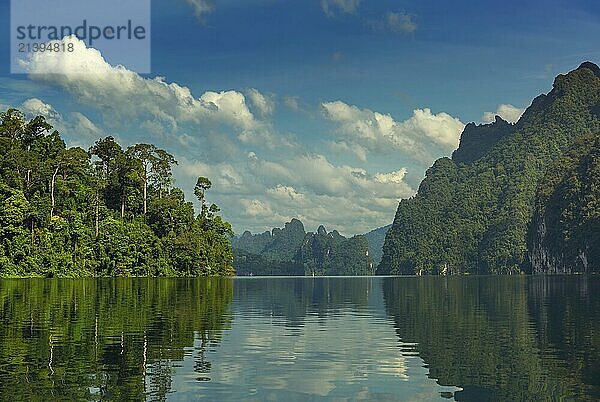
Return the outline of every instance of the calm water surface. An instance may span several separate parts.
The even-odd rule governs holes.
[[[0,400],[287,400],[440,400],[451,399],[472,401],[541,400],[600,400],[600,279],[579,277],[300,278],[168,279],[0,280]]]

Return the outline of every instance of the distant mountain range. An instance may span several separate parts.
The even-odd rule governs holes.
[[[370,247],[366,236],[359,235],[349,238],[343,237],[336,229],[328,233],[324,226],[319,226],[316,232],[306,232],[303,223],[297,219],[293,219],[282,228],[278,228],[259,234],[252,234],[246,230],[241,236],[232,238],[232,244],[234,252],[234,266],[238,275],[372,275],[375,271],[375,265],[371,256]],[[375,236],[382,246],[381,235],[376,236]]]
[[[383,247],[386,235],[392,225],[391,224],[386,226],[375,229],[365,234],[364,235],[368,242],[369,246],[369,253],[375,263],[375,264],[379,264],[382,258],[383,254]]]

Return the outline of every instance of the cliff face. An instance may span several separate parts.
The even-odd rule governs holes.
[[[232,243],[234,251],[234,265],[239,275],[365,275],[374,273],[374,265],[368,251],[368,243],[364,236],[356,236],[348,239],[335,230],[328,232],[322,224],[315,233],[311,232],[306,233],[302,222],[293,218],[284,228],[276,228],[269,232],[253,235],[249,232],[245,232],[241,237],[232,239]]]
[[[308,233],[306,236],[302,246],[297,252],[294,258],[294,262],[302,264],[307,275],[373,275],[375,272],[375,267],[368,251],[369,245],[367,239],[361,235],[350,238],[349,239],[342,236],[336,231],[327,234],[325,228],[320,227],[317,233]]]
[[[273,241],[266,245],[266,246],[262,252],[264,254],[273,256],[281,260],[291,260],[295,254],[296,250],[300,247],[306,234],[303,223],[297,219],[292,219],[290,222],[286,223],[283,229],[275,228],[272,231]]]
[[[526,257],[528,232],[533,218],[537,187],[543,178],[549,165],[555,161],[581,137],[600,131],[600,69],[592,63],[584,63],[578,69],[556,78],[552,90],[546,95],[538,95],[515,126],[497,119],[495,123],[481,126],[469,125],[463,134],[460,147],[451,159],[442,157],[429,169],[415,197],[400,202],[393,224],[386,237],[382,261],[377,270],[378,274],[453,273],[508,274],[521,272]],[[541,255],[532,259],[544,259]]]
[[[302,222],[295,218],[285,224],[284,228],[275,228],[270,231],[258,234],[252,234],[248,231],[244,232],[239,238],[232,238],[232,244],[233,248],[239,250],[243,250],[250,253],[262,255],[269,258],[277,260],[291,260],[297,249],[301,246],[306,233]]]
[[[528,271],[534,273],[583,273],[600,272],[600,136],[596,135],[582,138],[562,157],[551,166],[538,189],[535,210],[528,236]]]

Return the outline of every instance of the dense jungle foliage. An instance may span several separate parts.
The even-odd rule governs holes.
[[[600,134],[582,138],[561,158],[550,166],[546,175],[540,184],[536,201],[534,217],[529,232],[528,240],[529,250],[528,255],[529,259],[528,272],[579,273],[600,272]]]
[[[124,149],[111,137],[100,139],[87,151],[78,147],[67,148],[57,131],[40,116],[27,120],[19,110],[11,109],[0,114],[0,276],[196,276],[233,274],[233,257],[229,238],[232,234],[231,226],[218,215],[219,209],[216,205],[207,205],[204,192],[212,186],[209,179],[200,177],[194,191],[203,207],[196,217],[192,203],[185,200],[183,191],[173,186],[172,168],[177,162],[169,153],[150,144],[136,144]]]
[[[557,76],[551,93],[537,97],[516,124],[511,125],[498,118],[492,125],[468,125],[461,138],[461,145],[452,158],[440,158],[428,171],[415,197],[400,202],[393,225],[386,237],[383,258],[378,270],[379,274],[430,274],[447,273],[508,274],[521,272],[526,258],[528,229],[532,221],[537,189],[543,178],[549,165],[557,159],[581,137],[592,135],[600,131],[600,67],[588,62],[568,74]],[[587,206],[594,209],[592,215],[598,212],[598,203]]]

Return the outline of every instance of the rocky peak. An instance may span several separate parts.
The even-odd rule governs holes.
[[[553,90],[548,95],[550,98],[555,99],[571,92],[580,94],[585,92],[582,87],[591,87],[596,80],[600,77],[600,68],[594,63],[587,61],[580,65],[577,69],[571,71],[565,74],[559,74],[555,79],[553,85]],[[592,75],[589,74],[590,71]]]
[[[340,234],[337,230],[333,230],[330,234],[331,237],[335,239],[345,239],[345,237]]]
[[[304,226],[302,222],[299,220],[295,218],[294,217],[291,221],[285,224],[285,230],[289,232],[296,232],[300,233],[300,232],[304,234],[305,232]]]
[[[452,158],[455,162],[470,163],[480,158],[489,150],[501,139],[511,134],[514,130],[514,126],[503,119],[499,116],[495,116],[495,121],[491,123],[478,125],[471,123],[467,124],[461,136],[460,145],[458,149],[453,153]]]
[[[594,74],[596,76],[600,78],[600,67],[592,62],[586,61],[587,62],[583,62],[576,70],[587,69],[591,70]]]

